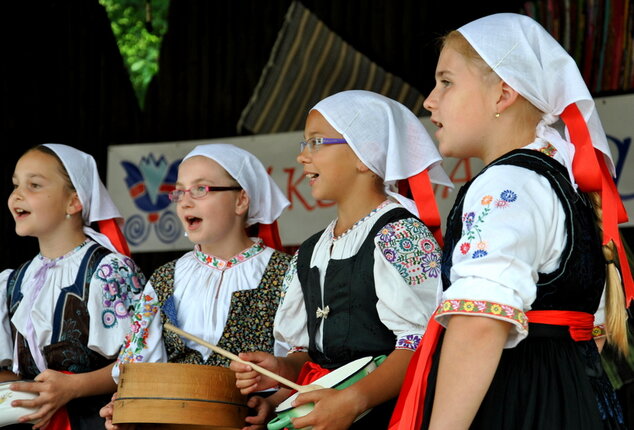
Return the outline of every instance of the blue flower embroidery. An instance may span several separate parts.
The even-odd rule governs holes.
[[[463,214],[463,222],[468,232],[472,228],[474,219],[475,219],[475,214],[474,212],[471,212]]]
[[[507,208],[518,199],[518,195],[512,190],[506,189],[500,193],[500,198],[495,200],[493,207],[490,206],[493,200],[492,195],[486,195],[479,201],[483,207],[477,215],[473,212],[467,212],[463,213],[462,218],[463,223],[462,238],[463,242],[460,246],[460,252],[466,256],[472,248],[475,252],[470,256],[474,259],[481,258],[488,255],[487,246],[488,241],[482,237],[482,226],[489,215],[495,210]],[[475,243],[478,246],[471,246]]]
[[[505,190],[500,194],[500,198],[505,201],[508,202],[514,202],[517,198],[517,194],[510,190]]]

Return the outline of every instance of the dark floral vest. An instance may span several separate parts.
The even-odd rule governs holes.
[[[90,282],[102,259],[112,252],[97,244],[92,244],[86,253],[81,263],[74,284],[63,288],[55,307],[52,338],[51,343],[43,348],[43,355],[46,360],[48,368],[59,371],[68,371],[74,373],[83,373],[102,368],[112,361],[104,357],[88,348],[88,342],[90,318],[87,305],[89,294]],[[40,373],[32,357],[26,339],[16,330],[15,326],[11,324],[13,340],[17,337],[18,359],[21,378],[32,379]],[[21,288],[25,273],[31,262],[30,260],[11,273],[8,282],[8,292],[9,315],[13,316],[23,297]]]
[[[274,340],[273,335],[273,323],[280,300],[283,279],[289,264],[290,256],[274,250],[258,287],[254,289],[233,292],[226,324],[217,346],[235,354],[242,352],[262,351],[273,353]],[[153,273],[150,281],[158,297],[162,322],[178,326],[173,301],[175,264],[176,260],[162,266]],[[230,360],[213,352],[205,361],[199,352],[187,347],[178,335],[163,328],[163,336],[169,362],[180,363],[199,364],[228,367]]]

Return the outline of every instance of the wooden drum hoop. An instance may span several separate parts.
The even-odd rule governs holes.
[[[232,371],[225,367],[172,363],[134,363],[121,365],[117,398],[114,403],[113,423],[151,423],[154,429],[230,430],[243,428],[248,409],[245,396],[241,395],[235,384],[235,377]]]

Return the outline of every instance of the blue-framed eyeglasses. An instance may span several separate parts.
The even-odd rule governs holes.
[[[330,138],[314,137],[310,138],[305,141],[300,142],[300,154],[307,147],[309,148],[309,152],[318,152],[320,145],[339,144],[345,144],[348,142],[344,139]]]
[[[199,185],[186,189],[176,189],[169,192],[168,195],[171,202],[177,203],[182,200],[182,199],[187,192],[189,192],[192,199],[201,199],[205,197],[209,192],[224,191],[235,191],[243,189],[239,186],[216,186]]]

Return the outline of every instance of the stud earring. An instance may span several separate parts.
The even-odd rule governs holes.
[[[71,214],[67,213],[66,212],[65,218],[67,219],[71,219]]]
[[[184,232],[183,236],[186,237],[188,237],[188,233],[186,232]]]
[[[496,113],[495,116],[495,118],[499,118],[500,117],[500,113]]]

